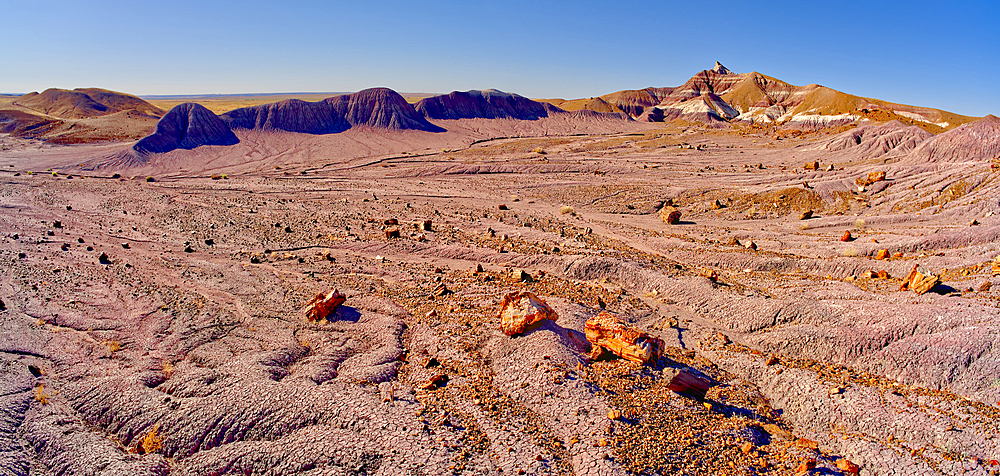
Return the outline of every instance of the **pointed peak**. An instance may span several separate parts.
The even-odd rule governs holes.
[[[710,71],[712,71],[718,74],[734,74],[733,72],[717,61],[716,60],[714,68]]]

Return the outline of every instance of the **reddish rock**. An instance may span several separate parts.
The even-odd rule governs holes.
[[[333,290],[325,294],[317,294],[307,305],[306,315],[309,320],[314,322],[324,320],[335,311],[342,304],[346,301],[346,296],[337,290]]]
[[[398,227],[393,227],[385,230],[385,235],[387,239],[401,238],[400,237],[400,231]]]
[[[436,389],[444,385],[448,380],[448,375],[441,373],[436,374],[425,382],[419,388],[423,390],[431,390]]]
[[[671,207],[663,207],[660,211],[660,219],[665,223],[669,225],[676,225],[681,219],[681,212],[675,208]]]
[[[665,369],[663,375],[664,380],[670,379],[667,388],[672,391],[694,398],[700,399],[704,399],[709,388],[712,382],[707,378],[695,374],[687,369]]]
[[[840,239],[840,241],[845,242],[849,242],[854,240],[854,238],[850,232],[851,231],[845,231],[845,232]]]
[[[799,464],[795,470],[797,474],[805,473],[816,468],[816,464],[817,464],[816,460],[812,459],[808,459]]]
[[[918,265],[915,264],[909,275],[905,278],[900,290],[901,291],[909,289],[918,294],[924,294],[934,288],[940,281],[940,277],[935,275],[926,275],[918,270]]]
[[[662,355],[665,345],[662,340],[639,330],[628,327],[615,316],[607,312],[602,312],[587,321],[585,327],[585,334],[587,339],[594,347],[595,352],[604,349],[622,358],[639,363],[646,363],[658,360]]]
[[[848,474],[855,475],[859,473],[860,469],[857,465],[850,461],[844,458],[839,458],[836,462],[837,468],[844,472]]]
[[[891,277],[888,272],[884,270],[880,270],[879,272],[878,270],[878,278],[883,280],[890,279]]]
[[[877,253],[875,257],[875,259],[880,260],[884,260],[890,258],[890,254],[888,250],[886,249],[880,249]]]
[[[812,162],[808,162],[804,163],[803,168],[806,170],[811,170],[815,171],[820,169],[820,165],[818,161],[814,161]]]
[[[501,323],[501,330],[507,335],[511,336],[523,333],[529,326],[546,319],[555,321],[559,318],[555,312],[544,300],[529,291],[508,293],[503,299],[499,315]]]

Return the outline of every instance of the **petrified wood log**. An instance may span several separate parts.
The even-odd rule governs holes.
[[[711,385],[711,381],[707,378],[696,375],[688,370],[684,369],[665,369],[663,376],[665,380],[669,379],[668,389],[677,393],[699,399],[704,399],[707,391]]]
[[[909,274],[905,279],[899,291],[901,291],[909,289],[920,295],[924,294],[934,288],[940,281],[940,277],[933,275],[925,275],[918,270],[918,265],[915,265]]]
[[[315,322],[325,319],[337,309],[342,304],[346,301],[346,296],[337,290],[333,290],[325,294],[317,294],[307,305],[306,315],[309,320]]]
[[[559,315],[542,299],[529,291],[508,293],[503,299],[500,312],[501,330],[506,334],[511,336],[523,333],[529,326],[545,319],[556,321]]]
[[[595,351],[602,349],[609,351],[622,358],[639,363],[647,363],[659,359],[662,355],[665,343],[660,339],[633,328],[628,327],[615,316],[607,312],[602,312],[585,322],[585,333],[587,340],[595,347]]]

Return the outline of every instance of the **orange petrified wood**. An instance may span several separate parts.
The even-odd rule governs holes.
[[[346,296],[337,290],[333,290],[325,294],[321,293],[316,295],[307,305],[306,315],[309,320],[315,322],[325,319],[337,309],[342,304],[346,301]]]
[[[501,329],[505,334],[511,336],[523,333],[529,326],[545,319],[556,321],[559,315],[542,299],[530,292],[524,291],[510,293],[504,296],[501,305],[500,315]]]
[[[909,275],[904,280],[900,290],[901,291],[909,289],[918,294],[924,294],[934,288],[940,281],[940,277],[938,276],[929,274],[925,275],[918,270],[918,265],[915,264]]]
[[[624,359],[639,363],[646,363],[658,360],[662,355],[665,345],[663,341],[646,333],[633,328],[629,328],[616,317],[608,312],[601,312],[586,322],[585,329],[586,338],[594,347],[595,354],[599,355],[600,349],[605,349]]]

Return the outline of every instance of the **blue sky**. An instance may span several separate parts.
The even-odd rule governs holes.
[[[797,85],[816,83],[853,94],[979,116],[1000,113],[1000,3],[995,0],[960,2],[912,2],[622,1],[615,2],[530,0],[474,2],[372,0],[367,2],[220,0],[148,2],[54,0],[47,2],[0,0],[0,92],[21,93],[49,88],[101,87],[141,95],[276,92],[332,92],[384,86],[406,93],[495,88],[537,98],[579,98],[650,86],[677,86],[718,60],[736,72],[757,71]]]

